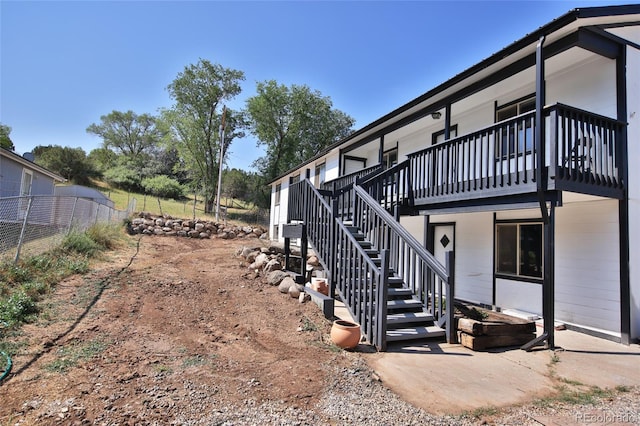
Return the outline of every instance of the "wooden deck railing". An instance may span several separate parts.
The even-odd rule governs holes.
[[[538,166],[537,155],[540,145],[535,139],[535,110],[474,132],[445,141],[409,155],[409,182],[413,191],[410,195],[424,203],[426,199],[442,202],[466,198],[505,195],[521,192],[529,192],[536,189],[535,177]],[[617,196],[622,190],[621,132],[625,124],[619,121],[560,104],[545,108],[545,168],[549,179],[548,188],[564,189],[600,195]]]
[[[454,256],[451,252],[447,258],[447,265],[443,266],[385,209],[361,187],[354,185],[355,201],[354,225],[359,229],[378,251],[388,252],[388,266],[421,301],[425,310],[434,316],[440,326],[446,326],[446,334],[448,343],[457,341],[455,334],[453,301],[455,296],[454,291]]]
[[[330,191],[334,192],[349,186],[355,183],[356,179],[360,179],[367,176],[378,173],[384,167],[380,164],[379,164],[345,175],[330,181],[325,182],[321,185],[321,189]]]
[[[383,262],[380,267],[375,264],[340,220],[335,220],[338,205],[334,202],[330,204],[325,201],[324,197],[311,183],[307,178],[289,187],[289,221],[301,221],[306,224],[308,241],[318,256],[328,274],[331,285],[331,294],[338,293],[353,317],[360,324],[363,334],[380,350],[386,350],[386,301],[388,285],[388,268],[385,263],[389,256],[382,252]]]
[[[358,180],[357,182],[361,187],[365,189],[372,198],[378,200],[381,206],[390,213],[394,214],[396,206],[412,204],[413,199],[413,195],[409,161],[405,161],[378,173]]]

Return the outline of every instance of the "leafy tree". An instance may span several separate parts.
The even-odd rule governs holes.
[[[240,199],[246,199],[249,192],[249,178],[247,172],[234,168],[230,170],[224,170],[222,182],[223,193],[228,197]]]
[[[184,196],[184,190],[182,186],[179,182],[165,175],[161,175],[150,178],[146,178],[142,180],[142,185],[146,192],[158,197],[178,199]]]
[[[332,103],[329,97],[323,97],[320,92],[311,90],[307,85],[293,85],[289,88],[273,80],[257,83],[257,94],[247,100],[246,104],[251,132],[258,138],[258,146],[264,145],[266,149],[266,156],[259,158],[254,164],[266,182],[270,181],[300,163],[315,155],[323,149],[349,135],[355,120],[343,112],[332,108]]]
[[[237,70],[227,69],[218,64],[214,64],[201,58],[198,63],[187,66],[166,89],[175,103],[171,109],[163,111],[164,120],[171,130],[175,145],[192,179],[196,182],[195,186],[203,189],[205,201],[205,212],[212,213],[217,186],[220,160],[220,145],[219,128],[222,122],[222,102],[232,99],[241,92],[240,82],[244,79],[244,73]],[[244,125],[243,114],[226,109],[224,145],[226,154],[233,139],[244,136],[241,129]]]
[[[90,177],[97,177],[97,172],[90,161],[88,161],[85,151],[81,148],[62,147],[58,145],[51,145],[47,146],[36,146],[33,151],[36,163],[58,174],[68,180],[74,183],[84,185],[90,184]]]
[[[115,152],[108,148],[97,148],[90,151],[87,157],[88,161],[93,164],[93,167],[98,171],[102,173],[116,166],[118,156]]]
[[[0,147],[1,147],[8,150],[14,151],[15,147],[11,139],[10,140],[11,127],[8,126],[0,123]]]
[[[122,161],[121,163],[109,169],[102,174],[106,182],[117,188],[127,191],[139,192],[142,188],[141,184],[142,178],[138,170],[126,164],[126,161]]]
[[[158,127],[156,118],[147,114],[138,115],[132,111],[122,112],[113,110],[110,114],[101,116],[101,124],[92,124],[86,129],[88,133],[95,134],[103,139],[103,148],[113,148],[116,152],[137,160],[145,155],[148,150],[160,143],[163,137],[162,130]]]

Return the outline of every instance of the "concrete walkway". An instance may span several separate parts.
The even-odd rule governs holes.
[[[560,385],[577,384],[604,389],[619,386],[640,386],[640,344],[627,346],[568,330],[562,330],[555,333],[556,351],[538,349],[528,352],[515,348],[473,351],[460,345],[424,341],[414,345],[390,344],[385,353],[372,353],[371,349],[361,345],[356,349],[371,353],[364,357],[384,384],[412,404],[434,414],[456,414],[481,408],[505,406],[529,402],[535,398],[552,395]],[[346,310],[336,309],[336,313],[339,318],[351,319]]]
[[[367,359],[384,384],[413,404],[435,414],[454,414],[485,407],[498,407],[528,402],[536,398],[552,394],[558,385],[575,383],[602,388],[614,388],[621,385],[628,386],[640,386],[640,348],[637,344],[626,346],[567,330],[556,332],[556,351],[542,350],[527,352],[515,348],[476,352],[461,346],[442,343],[428,343],[412,346],[391,345],[386,353],[376,353]]]

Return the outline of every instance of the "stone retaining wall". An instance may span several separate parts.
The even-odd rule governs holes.
[[[246,238],[254,238],[267,239],[268,235],[267,230],[260,226],[243,226],[219,223],[198,219],[194,220],[175,218],[168,215],[159,216],[151,214],[147,212],[141,212],[136,215],[128,226],[128,232],[131,234],[140,234],[164,236],[175,236],[195,238],[210,238],[214,237],[223,239]]]

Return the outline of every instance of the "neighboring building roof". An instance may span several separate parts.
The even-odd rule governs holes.
[[[631,4],[629,5],[577,8],[570,11],[511,44],[496,53],[439,85],[366,126],[356,131],[347,137],[331,145],[313,157],[303,162],[272,180],[269,184],[276,182],[300,168],[326,155],[332,150],[342,146],[348,146],[349,142],[355,143],[382,126],[413,110],[430,99],[442,93],[458,84],[518,52],[537,43],[541,36],[553,33],[581,19],[609,17],[636,14],[640,14],[640,4]],[[596,20],[592,25],[601,23]]]
[[[26,167],[43,174],[51,178],[55,181],[60,182],[64,182],[67,180],[59,175],[19,155],[13,152],[3,148],[0,148],[0,155],[21,164]]]
[[[98,190],[89,187],[78,185],[57,185],[54,189],[54,195],[59,196],[68,196],[85,198],[93,200],[99,203],[110,207],[114,207],[114,202],[108,197]]]

